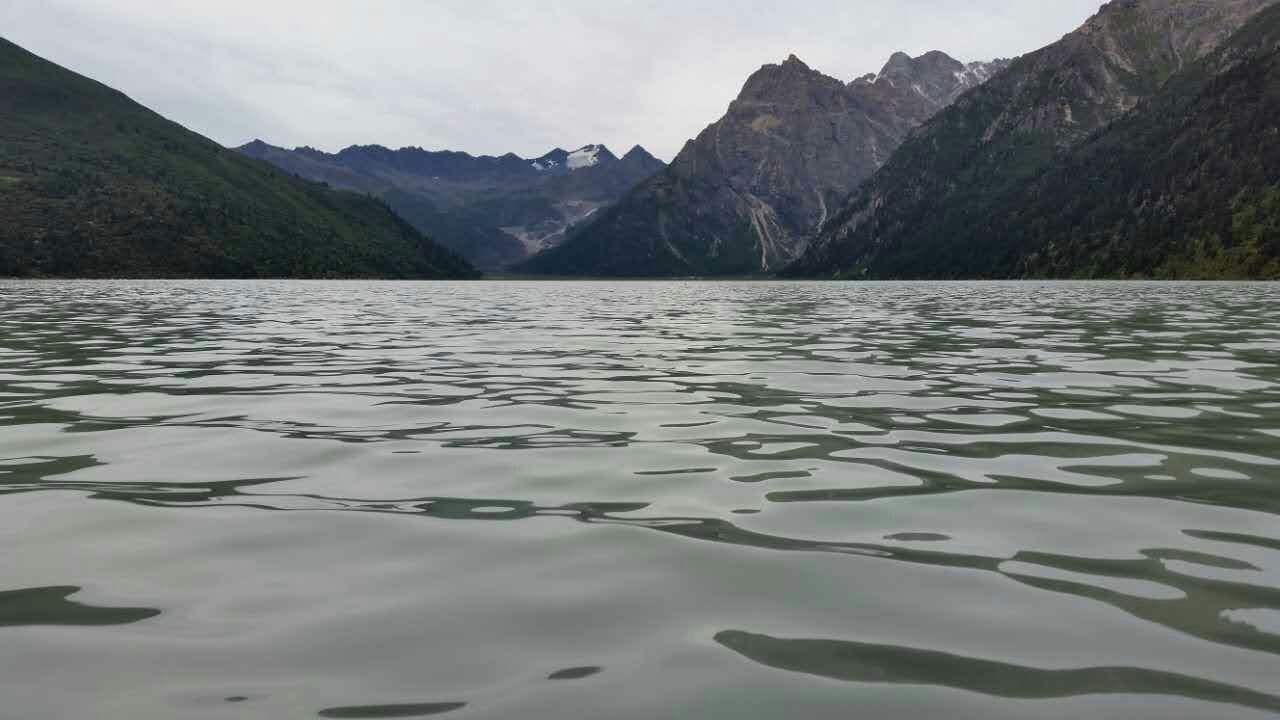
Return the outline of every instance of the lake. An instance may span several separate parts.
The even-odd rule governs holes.
[[[598,283],[122,282],[2,281],[0,301],[0,717],[27,720],[78,718],[844,718],[895,719],[1264,718],[1280,715],[1280,284],[602,282]]]

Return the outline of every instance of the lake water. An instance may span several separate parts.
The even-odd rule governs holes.
[[[900,719],[1259,718],[1280,716],[1280,284],[1070,284],[0,282],[0,717],[27,720],[78,718],[837,718]]]

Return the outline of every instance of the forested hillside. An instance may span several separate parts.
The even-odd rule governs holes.
[[[1277,16],[1270,0],[1117,0],[1060,42],[1017,61],[1008,71],[962,98],[927,125],[829,222],[808,253],[786,274],[854,278],[996,278],[1013,277],[1256,276],[1269,273],[1266,240],[1240,240],[1266,234],[1277,166],[1274,153],[1275,83],[1266,35]]]
[[[474,276],[472,268],[453,253],[428,240],[377,200],[301,180],[259,161],[245,158],[153,113],[115,90],[59,67],[0,38],[0,276],[225,277],[332,277],[457,278]]]

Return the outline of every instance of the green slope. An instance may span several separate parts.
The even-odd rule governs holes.
[[[475,275],[468,264],[426,239],[377,200],[296,179],[260,161],[247,159],[153,113],[115,90],[61,68],[0,38],[0,276],[175,277],[326,277],[459,278]]]
[[[1242,51],[1241,40],[1274,17],[1271,0],[1131,0],[1111,3],[1081,29],[1045,49],[1017,61],[1008,71],[966,96],[923,128],[833,218],[789,275],[858,278],[992,278],[1034,276],[1121,277],[1148,274],[1174,262],[1182,237],[1207,218],[1210,206],[1227,209],[1236,198],[1226,196],[1228,185],[1244,189],[1221,164],[1192,169],[1193,158],[1224,157],[1249,160],[1239,145],[1265,139],[1245,118],[1259,109],[1245,101],[1238,111],[1226,112],[1221,104],[1233,102],[1226,89],[1210,87],[1225,58]],[[1215,198],[1171,180],[1180,172],[1183,183],[1212,168]],[[1124,203],[1160,221],[1143,226],[1123,210]],[[1261,269],[1210,272],[1207,267],[1194,275],[1256,275]],[[1243,92],[1256,78],[1236,85]],[[1122,261],[1138,252],[1141,260]]]
[[[955,267],[965,267],[966,259],[989,258],[987,273],[1003,276],[1070,277],[1143,277],[1196,279],[1280,278],[1280,6],[1265,11],[1218,52],[1174,79],[1163,92],[1146,105],[1084,144],[1031,184],[997,199],[973,221],[946,238],[945,251]]]

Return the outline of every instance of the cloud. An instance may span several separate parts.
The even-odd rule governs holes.
[[[286,146],[309,145],[331,150],[358,143],[464,150],[473,153],[539,155],[553,147],[603,142],[620,152],[638,143],[669,160],[686,141],[723,113],[751,71],[794,52],[815,68],[846,80],[878,69],[894,50],[919,53],[938,48],[966,61],[1021,54],[1048,43],[1078,26],[1097,6],[1098,0],[1064,0],[1049,4],[1010,0],[808,0],[796,3],[715,0],[254,0],[0,0],[0,24],[7,38],[47,58],[120,89],[151,108],[224,144],[236,145],[257,137]]]

